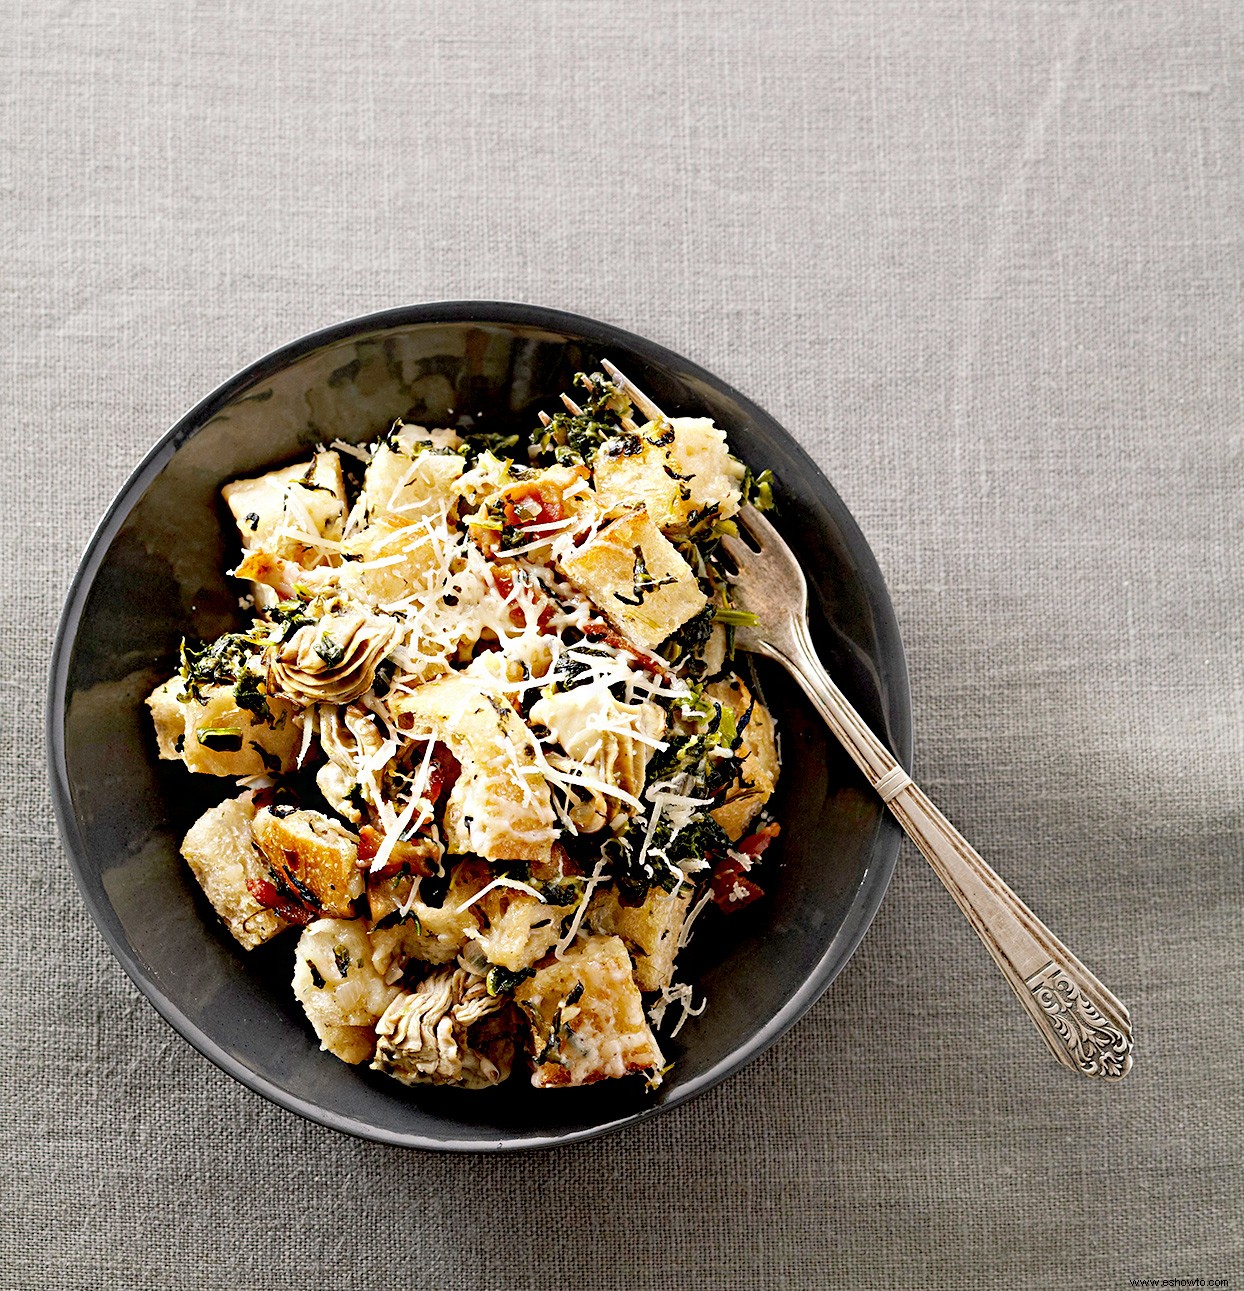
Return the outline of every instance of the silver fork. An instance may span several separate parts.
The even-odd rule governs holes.
[[[1130,1020],[1126,1007],[1051,933],[933,804],[864,721],[819,662],[809,633],[806,582],[795,556],[769,521],[753,507],[744,505],[737,519],[755,547],[738,538],[723,537],[722,544],[738,571],[731,581],[737,607],[754,615],[760,626],[737,628],[736,646],[775,659],[793,675],[827,724],[959,905],[1059,1062],[1087,1076],[1120,1080],[1130,1071],[1133,1059]],[[648,418],[664,418],[659,408],[607,360],[603,367]]]

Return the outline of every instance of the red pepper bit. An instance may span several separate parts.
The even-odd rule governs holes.
[[[547,882],[556,881],[582,874],[582,868],[575,863],[561,843],[555,842],[551,845],[549,861],[535,860],[531,862],[530,870],[532,879],[538,882]]]
[[[600,622],[590,622],[583,629],[584,637],[590,641],[602,641],[613,648],[622,650],[631,655],[641,666],[654,675],[665,677],[672,675],[666,662],[634,646],[608,625]]]
[[[261,879],[247,879],[246,886],[248,891],[258,904],[272,911],[289,923],[304,927],[316,917],[315,913],[302,904],[282,896],[271,882]]]
[[[452,791],[461,773],[461,764],[446,744],[438,742],[434,748],[428,787],[426,795],[430,803],[434,805],[438,802],[442,794]]]
[[[321,754],[320,744],[318,735],[313,735],[307,744],[305,752],[296,758],[296,768],[300,770],[319,761]]]
[[[537,621],[538,629],[545,631],[558,610],[556,606],[549,598],[540,594],[533,588],[531,592],[534,600],[542,602]],[[499,596],[509,597],[513,591],[514,583],[512,576],[506,571],[494,568],[490,574]],[[527,612],[523,605],[516,602],[509,606],[508,612],[511,623],[517,628],[521,630],[527,626],[528,618]]]
[[[277,801],[279,788],[275,785],[253,790],[252,802],[257,812],[270,807]]]

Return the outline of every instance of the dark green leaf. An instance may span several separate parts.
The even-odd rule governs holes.
[[[201,727],[196,730],[197,741],[203,746],[219,752],[238,752],[242,746],[242,729],[233,727]]]

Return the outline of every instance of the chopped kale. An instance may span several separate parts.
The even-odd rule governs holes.
[[[758,627],[760,623],[758,616],[751,612],[731,607],[718,606],[714,608],[714,619],[728,627]]]
[[[696,773],[702,766],[711,743],[712,732],[707,730],[696,733],[684,734],[669,737],[666,742],[667,748],[653,751],[647,768],[646,779],[649,784],[668,779],[679,773],[686,772]],[[721,721],[718,715],[716,721]]]
[[[556,1050],[562,1037],[574,1034],[568,1023],[562,1022],[564,1009],[575,1005],[584,994],[584,983],[579,981],[557,1008],[554,1014],[547,1042],[533,1061],[535,1065],[542,1065],[551,1061],[556,1065],[564,1065]]]
[[[644,447],[644,439],[639,435],[632,432],[627,432],[606,441],[602,450],[608,458],[615,458],[633,456],[641,454]]]
[[[280,875],[284,882],[278,885],[279,890],[283,889],[287,892],[290,888],[300,901],[306,904],[313,910],[318,910],[320,906],[319,898],[309,886],[289,870],[283,870]]]
[[[334,947],[333,953],[336,966],[339,974],[343,979],[348,975],[351,964],[351,957],[348,950],[343,947]]]
[[[314,987],[319,988],[323,988],[326,984],[326,980],[313,962],[308,961],[308,965]]]
[[[769,511],[777,508],[773,490],[776,482],[771,470],[767,469],[755,476],[749,468],[745,471],[742,487],[743,501],[761,511]]]
[[[180,673],[185,693],[199,704],[207,704],[203,691],[216,685],[236,685],[255,660],[266,641],[266,636],[251,633],[236,632],[224,634],[207,646],[195,646],[184,638],[180,648],[181,662]]]
[[[638,545],[633,548],[634,561],[633,568],[633,598],[618,592],[613,593],[614,599],[629,606],[640,606],[648,594],[660,588],[677,582],[676,576],[670,575],[658,580],[648,570],[642,548]]]
[[[459,450],[470,462],[487,452],[499,458],[512,460],[515,455],[514,451],[520,444],[521,436],[517,433],[508,433],[474,429],[460,432],[461,446]]]
[[[660,653],[672,662],[689,656],[698,655],[711,636],[715,615],[714,606],[710,603],[673,633],[661,644]]]
[[[251,747],[259,756],[267,772],[273,775],[280,775],[282,768],[282,763],[279,757],[270,753],[255,740],[249,742]]]
[[[336,497],[335,490],[329,486],[315,482],[313,478],[317,463],[314,457],[307,469],[297,482],[300,487],[309,491],[321,491]]]
[[[341,663],[345,655],[344,647],[338,644],[327,634],[321,634],[315,648],[316,652],[328,667],[334,667]]]
[[[423,926],[413,908],[404,914],[401,907],[397,907],[382,917],[372,925],[373,930],[382,930],[400,924],[412,924],[417,935],[423,935]]]
[[[273,717],[267,698],[267,693],[262,677],[252,671],[244,671],[239,675],[234,688],[234,701],[237,707],[252,714],[253,719],[272,725]]]
[[[564,653],[558,656],[552,671],[551,680],[560,690],[569,691],[589,680],[592,673],[591,666],[585,661]],[[575,649],[581,653],[597,655],[606,659],[610,657],[608,652],[584,643],[577,643]]]
[[[625,905],[635,906],[643,904],[654,886],[672,893],[684,882],[683,864],[724,853],[729,844],[728,837],[707,811],[702,811],[675,834],[668,818],[663,815],[649,839],[646,827],[633,825],[618,839],[605,844],[612,861],[611,869],[619,895]]]
[[[576,904],[581,894],[581,881],[573,876],[562,880],[550,880],[534,885],[545,904],[556,907],[564,907]]]
[[[720,516],[721,507],[719,502],[713,502],[691,510],[688,514],[684,523],[684,527],[688,540],[692,543],[701,545],[702,553],[708,555],[702,544],[713,542],[724,533],[733,536],[737,534],[737,528],[732,521],[721,521]]]
[[[242,732],[240,728],[230,727],[201,727],[196,729],[196,736],[200,745],[219,752],[236,752],[242,749]]]
[[[569,465],[583,464],[604,444],[622,433],[621,418],[629,414],[630,400],[600,373],[577,373],[574,382],[585,391],[585,398],[579,402],[580,414],[561,412],[552,417],[548,425],[536,434],[533,445],[536,454],[542,457],[553,456],[558,464]],[[641,451],[643,443],[637,443],[633,451]]]
[[[279,641],[286,642],[302,627],[311,625],[316,621],[306,614],[306,599],[290,599],[281,602],[269,612],[269,617],[282,628]]]
[[[512,994],[515,988],[523,981],[535,975],[535,967],[530,967],[517,971],[512,971],[500,966],[491,966],[486,975],[486,987],[489,995],[496,996],[503,994]]]
[[[565,1065],[556,1053],[556,1049],[560,1038],[561,1018],[561,1012],[560,1007],[554,1015],[554,1024],[550,1031],[547,1041],[538,1054],[534,1055],[532,1061],[534,1066],[540,1066],[550,1062],[561,1067]]]
[[[631,822],[604,846],[621,900],[631,906],[642,904],[654,886],[673,893],[684,882],[690,864],[724,853],[730,842],[713,817],[711,804],[698,810],[677,831],[668,814],[662,814],[651,830],[643,819]],[[645,775],[649,786],[672,781],[681,793],[713,803],[736,777],[737,758],[720,756],[724,752],[737,753],[742,741],[742,731],[752,715],[750,706],[740,721],[732,708],[711,698],[693,683],[693,697],[682,705],[683,719],[696,722],[698,730],[666,736],[666,748],[653,751]]]

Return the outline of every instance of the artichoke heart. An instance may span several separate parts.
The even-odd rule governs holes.
[[[408,1084],[446,1084],[471,1089],[486,1088],[508,1078],[514,1058],[513,1006],[507,997],[489,995],[485,980],[460,968],[446,968],[433,972],[412,992],[402,994],[393,1000],[377,1023],[377,1045],[373,1068]]]
[[[363,763],[374,756],[383,746],[384,740],[370,712],[357,703],[347,707],[320,705],[313,709],[315,726],[326,761],[316,773],[317,785],[335,811],[354,824],[360,823],[363,818],[358,796],[365,791],[360,782],[360,770]]]
[[[395,642],[398,627],[391,619],[357,610],[350,610],[343,613],[326,615],[314,623],[303,626],[287,641],[278,647],[269,665],[270,680],[274,687],[298,703],[346,704],[364,694],[373,684],[377,667]]]

